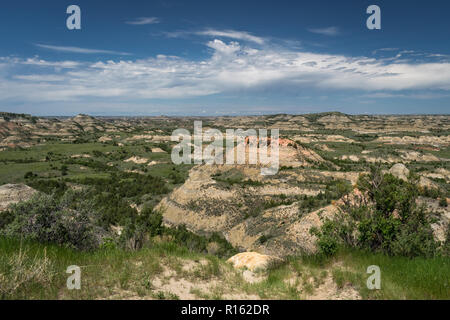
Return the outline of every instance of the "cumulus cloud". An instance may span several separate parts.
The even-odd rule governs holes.
[[[35,57],[24,59],[15,58],[7,57],[0,57],[0,61],[5,67],[12,66],[22,65],[31,67],[35,66],[42,67],[50,67],[55,68],[55,70],[65,69],[76,68],[80,66],[79,62],[67,60],[68,61],[49,61],[38,58],[40,57]]]
[[[96,61],[91,63],[71,61],[49,61],[36,58],[22,59],[5,57],[0,59],[0,101],[71,101],[86,98],[111,98],[123,102],[139,99],[172,99],[207,96],[214,94],[261,90],[262,93],[268,88],[290,88],[294,90],[311,88],[327,90],[358,90],[363,94],[385,92],[394,94],[406,90],[439,90],[450,91],[450,63],[447,61],[411,63],[394,60],[315,53],[294,49],[266,46],[257,48],[234,41],[226,42],[217,38],[206,43],[212,54],[202,60],[194,60],[173,56],[160,55],[145,59]]]
[[[226,56],[235,56],[233,55],[241,50],[241,48],[238,42],[231,42],[228,45],[222,41],[217,39],[214,40],[207,43],[207,46],[215,50],[215,52],[216,56],[220,54],[222,54]]]

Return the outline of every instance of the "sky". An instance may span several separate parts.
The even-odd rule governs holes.
[[[237,1],[182,1],[160,0],[147,1],[61,0],[3,0],[0,13],[0,111],[23,113],[46,116],[85,113],[93,115],[252,115],[282,113],[294,114],[335,111],[353,114],[450,114],[450,0],[393,0]],[[70,15],[66,11],[70,5],[78,5],[81,10],[81,30],[69,30],[65,22]],[[368,30],[366,22],[370,15],[366,11],[371,4],[381,8],[381,30]]]

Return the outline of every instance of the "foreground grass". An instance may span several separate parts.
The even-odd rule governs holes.
[[[420,257],[412,259],[403,257],[391,257],[381,254],[366,253],[359,251],[343,252],[339,256],[344,265],[348,266],[356,272],[338,270],[335,275],[338,284],[344,281],[353,281],[361,288],[360,292],[363,298],[376,299],[450,299],[450,257],[421,258]],[[368,290],[365,284],[368,276],[365,273],[369,265],[376,265],[380,267],[381,273],[381,290],[376,290],[372,291]],[[365,275],[361,280],[361,274]]]
[[[144,248],[138,251],[126,251],[118,249],[105,249],[92,252],[82,252],[60,247],[53,245],[47,245],[2,238],[0,242],[0,272],[5,280],[17,278],[23,282],[10,286],[16,288],[12,291],[7,291],[8,287],[5,283],[0,284],[0,293],[2,298],[27,299],[90,299],[105,298],[112,295],[117,290],[128,290],[132,285],[137,290],[151,290],[149,279],[163,271],[160,262],[168,256],[173,257],[196,259],[197,255],[191,253],[186,249],[171,243],[163,243],[155,245],[151,248]],[[72,265],[78,265],[82,271],[82,290],[66,290],[66,283],[67,279],[66,268]],[[32,278],[17,273],[28,273],[38,265],[45,265],[44,271]],[[25,259],[20,260],[19,255],[26,255]],[[20,263],[16,268],[13,267]]]
[[[90,252],[80,252],[52,245],[45,245],[11,239],[0,238],[0,299],[121,299],[125,298],[140,299],[183,299],[179,292],[160,289],[155,282],[163,283],[185,281],[193,285],[189,297],[201,299],[294,299],[317,298],[330,299],[347,298],[342,294],[351,289],[364,299],[450,299],[449,280],[450,258],[414,259],[387,256],[357,251],[343,251],[333,258],[322,258],[317,256],[303,257],[292,257],[283,262],[273,266],[266,271],[254,274],[260,281],[252,283],[245,280],[241,271],[237,271],[217,257],[190,252],[188,249],[169,242],[155,242],[150,246],[137,251],[126,251],[118,249],[107,249]],[[82,271],[82,290],[67,290],[66,285],[67,277],[66,270],[69,265],[79,265]],[[369,291],[366,286],[367,277],[366,270],[369,265],[378,265],[381,270],[381,290]],[[192,264],[192,268],[185,267]]]

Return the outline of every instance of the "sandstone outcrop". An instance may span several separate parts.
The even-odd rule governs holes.
[[[230,263],[234,266],[234,268],[238,269],[245,268],[253,272],[260,270],[265,270],[270,264],[279,260],[278,258],[266,255],[260,254],[256,252],[245,252],[234,255],[226,261]]]
[[[17,203],[21,201],[25,201],[30,199],[37,191],[30,187],[26,185],[22,184],[8,184],[0,186],[0,211],[3,211],[7,209],[9,205]]]

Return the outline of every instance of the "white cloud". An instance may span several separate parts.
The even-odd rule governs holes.
[[[321,28],[309,28],[308,31],[313,33],[325,35],[330,36],[335,36],[340,34],[340,31],[338,27],[332,26],[331,27]]]
[[[392,98],[405,98],[426,100],[433,99],[437,99],[446,98],[450,97],[450,94],[446,94],[433,92],[425,93],[411,93],[405,94],[397,93],[375,92],[377,93],[372,93],[364,95],[363,96],[363,97],[379,99]]]
[[[237,52],[241,49],[239,43],[235,42],[232,42],[228,45],[222,41],[217,39],[214,40],[207,43],[207,46],[215,50],[216,55],[219,54],[231,55]]]
[[[157,24],[161,22],[161,21],[159,18],[155,17],[140,17],[130,21],[125,22],[127,23],[125,24],[136,25],[142,25]]]
[[[195,34],[200,35],[216,37],[223,37],[228,38],[253,42],[259,44],[263,44],[265,41],[265,39],[253,35],[247,32],[242,31],[230,30],[222,30],[208,29],[206,30],[194,32]]]
[[[358,90],[362,94],[403,94],[403,90],[437,90],[450,91],[450,62],[403,62],[399,60],[388,61],[374,58],[312,53],[306,51],[267,46],[257,48],[233,41],[227,43],[222,40],[214,39],[205,44],[212,51],[209,57],[199,61],[172,56],[159,55],[153,58],[137,60],[120,60],[99,61],[92,63],[69,61],[49,61],[36,58],[22,59],[5,57],[0,59],[1,70],[0,77],[0,101],[40,102],[45,101],[74,101],[89,98],[111,98],[118,102],[152,99],[172,99],[205,96],[224,93],[242,92],[247,90],[264,92],[268,89],[274,90],[278,88],[305,89],[313,88],[327,90]]]
[[[35,66],[44,67],[52,67],[59,70],[61,69],[74,68],[79,67],[81,64],[75,61],[62,61],[54,62],[43,60],[36,56],[32,58],[22,59],[11,57],[0,57],[0,66],[6,68],[15,66],[20,65],[31,66],[31,67]]]
[[[206,36],[214,38],[226,38],[244,41],[252,42],[261,45],[267,42],[267,39],[261,37],[255,36],[248,32],[243,31],[231,30],[204,29],[206,30],[192,31],[184,31],[164,32],[164,36],[165,35],[170,38],[177,38],[189,36],[189,35]]]
[[[102,54],[121,55],[131,55],[130,53],[105,50],[92,49],[76,47],[68,46],[59,46],[40,44],[36,44],[36,46],[42,48],[51,50],[55,51],[71,53],[92,54]]]
[[[397,48],[379,48],[381,49],[377,49],[373,51],[372,50],[372,54],[374,54],[374,55],[380,52],[386,52],[399,51],[399,49]]]
[[[41,75],[34,74],[30,75],[19,75],[13,76],[14,79],[30,81],[43,82],[54,82],[63,81],[64,79],[64,77],[55,75]]]

